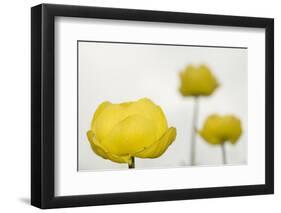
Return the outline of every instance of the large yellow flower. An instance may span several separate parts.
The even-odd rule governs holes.
[[[201,65],[198,67],[192,66],[194,65],[188,65],[181,73],[180,71],[180,76],[181,84],[179,89],[182,95],[185,96],[208,96],[212,94],[213,92],[218,86],[219,85],[216,79],[209,68],[205,65]]]
[[[94,114],[91,125],[91,129],[87,132],[87,136],[93,151],[98,155],[106,159],[119,163],[128,163],[130,166],[132,162],[132,157],[147,158],[156,158],[162,155],[174,140],[176,136],[176,129],[172,127],[168,128],[166,119],[162,109],[146,97],[135,102],[129,102],[118,104],[113,104],[109,102],[103,102],[99,106]]]
[[[240,119],[232,115],[228,115],[222,116],[215,114],[214,115],[210,115],[206,120],[203,126],[203,129],[199,131],[199,133],[208,143],[213,144],[221,144],[227,141],[231,142],[229,143],[235,144],[241,136],[242,132],[241,122]]]

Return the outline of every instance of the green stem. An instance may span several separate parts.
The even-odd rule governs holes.
[[[225,143],[224,141],[221,145],[222,149],[222,158],[223,164],[227,164],[226,153]]]
[[[135,161],[134,157],[131,157],[131,159],[132,163],[130,164],[128,164],[128,168],[131,169],[135,168]]]
[[[196,95],[194,98],[193,119],[192,123],[191,140],[191,149],[190,158],[191,166],[195,165],[195,161],[196,147],[196,129],[198,116],[199,106],[198,101],[199,103],[199,99]]]

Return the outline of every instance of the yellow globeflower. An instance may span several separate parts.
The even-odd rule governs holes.
[[[185,96],[208,96],[212,94],[213,92],[218,86],[219,85],[216,79],[209,68],[205,65],[201,65],[198,67],[192,66],[194,65],[188,65],[180,74],[181,85],[179,89],[182,95]]]
[[[228,115],[222,116],[214,114],[215,115],[210,115],[206,120],[203,126],[203,129],[199,131],[199,133],[208,143],[213,144],[221,144],[227,141],[228,141],[233,144],[235,144],[241,136],[242,132],[241,122],[240,119],[232,115]]]
[[[87,132],[87,136],[93,151],[98,155],[106,159],[119,163],[125,163],[132,164],[132,157],[147,158],[156,158],[162,155],[173,141],[175,140],[176,134],[176,129],[172,127],[168,128],[166,119],[162,109],[147,98],[144,98],[137,101],[118,104],[113,104],[109,102],[103,102],[99,106],[94,114],[91,125],[91,129]]]

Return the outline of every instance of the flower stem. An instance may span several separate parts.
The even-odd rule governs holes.
[[[128,168],[131,169],[135,168],[135,161],[134,157],[131,157],[131,159],[132,163],[128,165]]]
[[[222,149],[222,158],[223,164],[227,164],[226,154],[225,143],[224,141],[221,145]]]
[[[190,158],[191,166],[195,165],[195,161],[196,145],[196,140],[195,142],[196,136],[196,130],[198,115],[199,107],[198,103],[199,101],[197,96],[195,96],[194,99],[193,117],[192,125],[191,138],[191,147],[190,151],[191,149]]]

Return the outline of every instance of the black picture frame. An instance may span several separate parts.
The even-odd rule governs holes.
[[[189,199],[226,197],[231,196],[240,196],[266,194],[270,194],[274,193],[274,20],[270,18],[264,18],[233,16],[201,14],[158,11],[119,9],[96,7],[74,6],[46,4],[42,4],[31,8],[31,204],[43,209],[50,208],[71,207],[97,205],[131,203],[163,201]],[[54,156],[55,150],[54,142],[55,136],[55,88],[54,81],[55,75],[54,62],[55,56],[54,52],[55,48],[54,39],[54,19],[59,16],[70,17],[93,18],[137,21],[171,23],[245,27],[265,29],[266,35],[265,62],[266,106],[265,151],[265,184],[257,185],[230,186],[207,188],[185,189],[121,193],[103,194],[63,196],[56,197],[54,194],[55,184]]]

